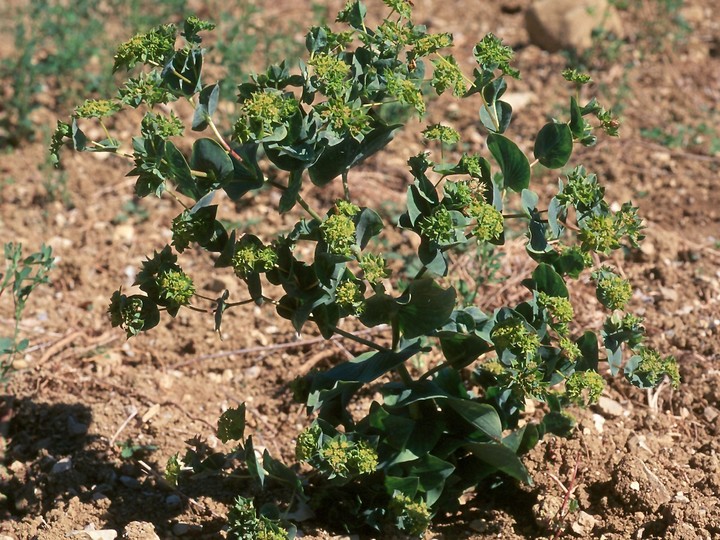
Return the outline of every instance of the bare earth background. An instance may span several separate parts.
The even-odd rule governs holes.
[[[134,200],[128,163],[114,156],[67,153],[64,177],[48,169],[45,138],[0,153],[0,241],[22,241],[28,251],[49,242],[58,258],[51,286],[35,291],[21,329],[32,345],[0,399],[0,419],[5,447],[0,455],[0,535],[15,539],[62,539],[82,528],[113,529],[131,539],[176,537],[221,538],[227,507],[236,494],[253,494],[244,479],[193,478],[182,484],[179,494],[158,483],[167,459],[195,437],[221,449],[212,433],[222,410],[246,401],[249,426],[257,445],[290,460],[294,437],[309,421],[284,384],[313,367],[327,368],[357,351],[346,341],[321,342],[310,330],[298,338],[270,307],[237,309],[226,314],[222,342],[213,331],[211,316],[185,311],[145,335],[129,341],[105,317],[109,296],[119,286],[129,287],[140,261],[170,240],[169,222],[178,211],[169,199]],[[570,487],[578,509],[567,517],[565,538],[720,539],[720,188],[720,11],[715,0],[687,0],[678,12],[687,29],[661,22],[661,1],[639,0],[619,12],[625,35],[622,41],[606,38],[589,58],[594,91],[607,106],[622,106],[621,139],[602,138],[595,149],[577,151],[572,160],[599,174],[612,201],[633,200],[648,224],[646,245],[613,261],[638,287],[631,307],[646,318],[649,344],[677,357],[684,382],[677,392],[663,387],[653,408],[646,393],[612,381],[599,407],[574,411],[580,426],[570,440],[547,438],[526,458],[536,484],[483,491],[467,499],[463,513],[439,520],[427,538],[512,539],[551,538],[541,521],[553,515]],[[560,54],[547,54],[529,43],[523,21],[529,0],[465,1],[416,0],[416,21],[456,35],[456,55],[469,66],[473,44],[490,30],[516,49],[522,81],[508,80],[516,114],[512,134],[529,142],[549,116],[564,118],[570,89],[559,74],[568,61]],[[422,150],[416,121],[379,156],[350,179],[366,206],[383,205],[390,216],[402,201],[409,178],[404,159]],[[260,27],[274,28],[284,16],[295,22],[282,31],[301,44],[306,26],[326,13],[332,18],[341,3],[324,1],[312,11],[288,0],[259,5],[253,20]],[[477,300],[488,311],[521,295],[515,277],[528,270],[521,237],[510,242],[499,273],[511,278],[490,283]],[[429,121],[446,120],[463,133],[473,152],[484,148],[475,103],[456,105],[439,99],[430,106]],[[270,210],[277,201],[265,191],[223,218],[262,236],[285,226]],[[218,294],[226,288],[236,300],[243,294],[230,272],[213,272],[209,259],[194,251],[181,260],[204,294]],[[32,119],[49,130],[71,108],[55,99],[51,87]],[[581,323],[599,326],[604,316],[584,283],[573,296]],[[320,517],[299,525],[306,538],[334,538],[347,532],[325,530]],[[548,172],[534,176],[537,192],[549,194],[557,178]],[[113,131],[126,141],[136,117],[129,115],[114,122]],[[126,442],[154,448],[123,460],[120,445]],[[11,332],[11,312],[5,305],[0,312],[0,336]],[[14,55],[11,37],[0,34],[0,58]],[[214,17],[201,1],[192,4],[202,17]],[[401,234],[395,233],[393,250],[408,249]],[[63,188],[64,196],[48,196],[52,182]],[[372,14],[384,13],[379,2],[370,2]]]

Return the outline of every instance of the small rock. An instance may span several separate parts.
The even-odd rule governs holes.
[[[72,468],[72,459],[69,457],[63,458],[56,462],[53,466],[51,470],[51,474],[59,474],[67,471]]]
[[[84,423],[78,421],[73,415],[69,415],[67,419],[67,425],[68,433],[73,436],[84,435],[88,432],[88,425]]]
[[[133,225],[129,224],[120,224],[115,226],[113,230],[113,243],[122,243],[127,245],[131,245],[135,237],[135,229]]]
[[[202,526],[195,524],[190,524],[178,522],[172,526],[172,533],[176,536],[191,536],[196,535],[202,532]]]
[[[623,415],[626,409],[618,402],[612,399],[605,396],[601,396],[598,401],[597,406],[603,414],[607,417],[618,417]]]
[[[182,503],[181,497],[176,494],[172,494],[168,496],[167,496],[165,500],[165,502],[166,506],[170,509],[175,509],[180,507]]]
[[[617,14],[607,0],[536,0],[526,12],[525,19],[526,28],[532,43],[549,52],[555,52],[561,50],[571,50],[582,51],[592,46],[592,33],[597,28],[602,28],[619,36],[623,35],[621,24]]]
[[[686,496],[684,494],[682,491],[678,491],[674,497],[674,501],[681,503],[689,503],[690,499]]]
[[[593,516],[583,511],[579,511],[577,515],[576,521],[571,524],[571,530],[578,536],[588,536],[592,531],[596,525],[597,521]]]
[[[258,366],[252,366],[244,370],[244,377],[247,379],[255,379],[259,377],[262,372],[262,369]]]
[[[152,523],[136,521],[134,521],[127,524],[124,529],[122,537],[123,540],[160,540]]]
[[[713,423],[716,418],[720,415],[720,411],[712,406],[706,406],[703,411],[703,416],[708,423]]]
[[[661,286],[660,291],[661,297],[665,300],[669,301],[674,302],[678,300],[679,296],[677,291],[671,288]]]
[[[134,489],[139,489],[141,485],[139,481],[135,478],[125,475],[121,475],[118,480],[122,484],[127,488]]]

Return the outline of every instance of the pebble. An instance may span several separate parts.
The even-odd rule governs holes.
[[[69,457],[63,458],[56,462],[53,466],[51,470],[51,474],[59,474],[67,471],[72,468],[72,459]]]
[[[118,481],[126,487],[132,489],[136,489],[140,488],[141,484],[137,479],[129,476],[124,475],[119,477]]]
[[[178,522],[172,526],[172,533],[176,536],[196,535],[202,532],[202,526],[194,524],[190,524]]]
[[[168,496],[167,496],[165,500],[165,503],[167,507],[171,509],[175,509],[180,507],[182,502],[180,497],[176,494],[172,494]]]
[[[595,517],[583,511],[579,511],[577,515],[576,521],[571,525],[571,529],[576,535],[581,536],[586,536],[590,534],[596,525],[597,521]]]
[[[601,396],[598,401],[597,406],[606,417],[609,416],[616,417],[621,416],[625,413],[625,408],[618,402],[612,399],[605,396]]]
[[[69,434],[74,436],[86,434],[89,426],[86,424],[78,421],[73,415],[69,415],[67,419],[67,427]]]

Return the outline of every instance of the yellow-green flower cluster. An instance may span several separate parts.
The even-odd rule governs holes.
[[[493,330],[491,336],[493,341],[498,348],[508,349],[514,352],[518,352],[526,356],[534,356],[537,352],[541,344],[539,337],[536,333],[529,331],[521,321],[510,321],[497,325]]]
[[[193,214],[190,210],[185,210],[173,219],[171,228],[172,234],[172,244],[178,252],[182,253],[189,245],[192,242],[198,241],[201,231],[205,231],[209,229],[212,218],[210,214],[199,212]]]
[[[367,132],[370,127],[370,118],[361,107],[352,107],[345,101],[338,99],[331,99],[327,102],[317,107],[320,112],[320,116],[338,133],[348,132],[351,136],[356,137]]]
[[[165,300],[169,301],[177,305],[187,305],[195,292],[195,287],[190,277],[181,270],[173,269],[169,269],[164,271],[158,276],[159,298]]]
[[[116,101],[105,99],[101,100],[89,99],[82,104],[75,108],[73,116],[77,118],[102,118],[110,116],[122,109],[122,105]]]
[[[610,215],[594,215],[580,223],[581,229],[579,236],[584,250],[607,254],[612,250],[618,248],[620,244],[617,237],[617,232],[615,223],[613,219]]]
[[[581,351],[577,344],[572,341],[569,337],[565,336],[561,336],[559,341],[559,345],[561,349],[563,354],[573,363],[577,358],[581,356]]]
[[[154,70],[149,73],[140,73],[138,77],[127,80],[122,88],[118,92],[120,101],[125,104],[136,108],[144,103],[151,107],[159,103],[167,103],[176,99],[170,92],[160,86],[161,82],[161,77],[158,70]]]
[[[306,462],[312,459],[318,452],[318,440],[322,433],[321,429],[316,423],[301,432],[297,437],[295,453],[296,459],[301,462]]]
[[[174,52],[174,48],[176,36],[176,25],[169,24],[155,27],[146,33],[138,34],[126,42],[120,45],[116,52],[113,73],[122,67],[129,70],[138,62],[146,63],[158,66],[164,65],[165,58]]]
[[[431,240],[440,243],[450,242],[453,238],[454,234],[454,227],[451,214],[445,207],[440,205],[436,207],[431,215],[423,217],[419,222],[418,225],[422,234]]]
[[[238,246],[234,255],[231,263],[235,273],[238,277],[242,279],[254,273],[260,273],[269,271],[274,268],[277,263],[277,254],[271,246],[264,246],[251,243]]]
[[[487,241],[497,240],[504,231],[504,219],[501,213],[493,206],[483,201],[477,201],[474,202],[467,207],[467,214],[476,221],[472,232],[478,240]]]
[[[448,126],[440,124],[433,124],[435,125],[428,126],[422,133],[425,138],[429,140],[436,140],[448,145],[457,143],[460,139],[460,134],[454,129]]]
[[[541,291],[538,295],[538,303],[543,307],[548,310],[553,317],[561,324],[568,323],[573,319],[574,314],[573,307],[569,299],[563,297],[551,296]]]
[[[431,84],[439,96],[443,94],[447,89],[451,89],[453,94],[458,97],[462,96],[466,93],[467,89],[464,76],[454,57],[450,55],[443,56],[433,62],[434,69]]]
[[[386,89],[388,94],[396,98],[402,104],[410,105],[421,115],[425,113],[426,107],[422,94],[420,90],[413,81],[401,77],[397,74],[390,70],[386,70],[384,73],[387,83]]]
[[[363,310],[364,296],[358,283],[352,280],[345,280],[338,285],[335,292],[335,298],[338,305],[342,308],[346,309],[354,315],[359,315]]]
[[[163,138],[182,135],[184,128],[182,121],[171,111],[169,116],[147,112],[143,118],[141,125],[141,130],[144,135],[157,135]]]
[[[407,0],[383,0],[384,4],[400,15],[402,17],[409,19],[412,14],[412,3]]]
[[[352,256],[352,248],[356,242],[355,234],[356,230],[355,224],[351,218],[344,214],[333,214],[326,219],[320,226],[323,239],[326,243],[330,252],[337,255]]]
[[[439,33],[426,35],[417,40],[413,45],[413,53],[418,57],[424,57],[441,49],[446,48],[451,46],[453,42],[452,34],[446,33]]]
[[[374,285],[379,283],[390,276],[390,272],[387,266],[387,261],[382,256],[369,253],[364,255],[359,261],[359,265],[363,272],[365,279],[370,283]]]
[[[475,178],[481,178],[483,175],[483,171],[480,162],[481,156],[477,154],[464,154],[460,160],[460,164],[467,172],[471,176]]]
[[[634,372],[637,375],[641,375],[646,377],[653,387],[660,383],[665,374],[669,377],[674,388],[678,387],[680,383],[680,375],[676,360],[673,356],[669,356],[662,358],[658,352],[650,348],[642,347],[635,351],[640,355],[640,360]]]
[[[519,78],[519,71],[509,66],[513,59],[514,53],[511,47],[502,44],[502,40],[498,38],[491,33],[489,33],[476,45],[473,52],[478,64],[484,68],[490,70],[499,69],[504,73],[515,78]]]
[[[358,206],[351,202],[343,199],[338,199],[335,203],[335,207],[338,213],[349,217],[353,217],[358,214],[362,210]]]
[[[425,501],[421,500],[414,500],[402,493],[396,492],[390,504],[390,509],[400,522],[402,531],[411,536],[421,536],[430,524],[431,518],[431,513]]]
[[[563,186],[562,192],[557,195],[557,199],[564,205],[574,205],[582,212],[587,212],[597,206],[601,206],[604,196],[604,188],[598,183],[596,174],[588,174],[583,166],[578,166],[567,175],[567,184]]]
[[[572,374],[566,381],[565,387],[568,398],[573,402],[582,406],[586,406],[597,402],[605,386],[605,382],[602,376],[598,373],[594,371],[580,371]]]
[[[179,477],[182,469],[182,463],[177,453],[167,459],[165,470],[164,479],[172,486],[177,486]]]
[[[368,444],[363,441],[355,442],[350,441],[342,437],[338,437],[330,440],[320,451],[320,457],[328,466],[332,474],[341,477],[369,474],[376,470],[378,463],[377,453]]]
[[[569,82],[572,82],[576,84],[583,85],[592,82],[592,78],[588,74],[580,72],[577,69],[567,68],[562,73],[563,78]]]
[[[632,296],[632,286],[628,281],[608,271],[601,271],[593,275],[597,280],[597,296],[601,303],[609,309],[614,310],[623,310]]]
[[[340,58],[332,54],[320,53],[308,61],[309,65],[313,67],[315,75],[317,79],[317,86],[320,91],[327,96],[332,97],[343,97],[348,87],[348,76],[350,73],[350,66]]]
[[[56,128],[52,136],[50,146],[50,151],[51,161],[54,166],[59,168],[61,166],[60,155],[60,151],[66,139],[70,138],[72,131],[70,125],[61,121],[57,121]]]
[[[299,105],[295,97],[271,90],[266,91],[259,91],[252,93],[250,97],[242,102],[241,109],[241,114],[234,126],[234,134],[237,139],[244,142],[250,140],[253,135],[260,138],[270,135],[274,127],[283,123],[298,111]]]

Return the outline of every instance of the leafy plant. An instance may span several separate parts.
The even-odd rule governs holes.
[[[0,299],[7,291],[12,299],[14,327],[12,335],[0,337],[0,382],[5,383],[12,368],[16,356],[26,350],[29,344],[29,339],[20,339],[20,325],[28,298],[37,287],[48,282],[48,274],[53,266],[52,248],[42,245],[39,251],[23,258],[21,244],[7,243],[4,246],[4,272],[0,274]]]
[[[60,121],[51,146],[55,158],[66,140],[78,151],[113,152],[132,160],[136,196],[168,196],[180,206],[172,223],[173,241],[144,262],[136,282],[142,294],[114,293],[109,310],[113,326],[121,326],[129,337],[154,328],[162,317],[210,300],[197,294],[193,280],[180,266],[180,256],[193,244],[211,253],[217,272],[230,271],[247,286],[247,297],[231,301],[227,292],[212,302],[217,329],[226,310],[247,302],[273,308],[299,331],[313,324],[325,339],[339,334],[365,349],[353,360],[299,378],[291,386],[315,421],[297,437],[296,457],[314,472],[301,476],[268,454],[256,454],[251,437],[245,437],[244,406],[224,413],[217,433],[222,440],[241,442],[230,456],[205,455],[199,445],[184,459],[196,472],[223,467],[239,456],[260,488],[277,481],[293,494],[293,504],[320,507],[347,527],[397,528],[415,536],[423,532],[436,514],[456,509],[462,492],[498,477],[531,482],[521,457],[548,433],[568,434],[574,425],[565,408],[595,401],[606,383],[598,372],[601,361],[639,387],[654,386],[666,376],[679,383],[675,360],[643,347],[642,319],[624,311],[633,289],[606,261],[613,251],[642,240],[642,223],[630,202],[613,212],[598,178],[581,165],[569,166],[574,145],[594,146],[598,130],[617,136],[619,122],[594,99],[582,105],[575,91],[563,120],[551,120],[538,131],[529,157],[510,136],[512,107],[502,99],[509,77],[517,77],[512,50],[490,33],[473,50],[477,66],[468,78],[450,52],[452,34],[432,34],[412,22],[410,1],[384,0],[392,12],[375,28],[368,23],[364,3],[352,1],[337,15],[342,31],[320,25],[307,33],[308,60],[292,70],[284,61],[238,85],[240,110],[229,139],[222,136],[215,122],[220,87],[202,82],[204,51],[200,34],[214,25],[190,16],[181,27],[162,25],[119,46],[114,71],[143,68],[123,85],[118,99],[85,101],[67,124]],[[429,151],[408,158],[413,180],[397,226],[419,238],[415,264],[391,272],[386,255],[375,249],[389,224],[354,196],[350,172],[384,148],[404,123],[387,124],[378,110],[392,102],[422,117],[427,109],[424,88],[477,102],[488,152],[435,161]],[[490,242],[500,250],[511,224],[524,231],[534,270],[524,281],[525,301],[486,312],[460,301],[453,286],[454,252]],[[233,203],[267,187],[280,191],[278,212],[299,215],[290,233],[264,238],[223,227],[212,199],[222,190]],[[91,141],[82,128],[129,107],[146,110],[131,149],[111,136]],[[599,302],[610,311],[601,329],[586,329],[577,325],[568,283],[590,274]],[[543,203],[531,187],[532,169],[537,167],[567,170],[555,196]],[[185,121],[162,108],[187,99],[196,109],[189,127],[210,136],[195,139],[187,156],[174,141],[184,138]],[[304,197],[308,187],[323,190],[338,180],[345,196],[319,211]],[[369,387],[383,395],[361,415],[352,414],[358,394]],[[441,145],[459,141],[460,135],[440,124],[423,132]],[[544,416],[536,421],[519,422],[528,398],[545,402]],[[352,332],[359,325],[388,328],[387,335],[373,341]],[[233,512],[259,519],[247,501],[241,499]],[[569,70],[564,75],[578,90],[589,78]],[[431,353],[437,360],[420,370],[416,357]],[[181,465],[174,459],[171,476],[176,479]],[[178,30],[186,43],[175,47]]]

